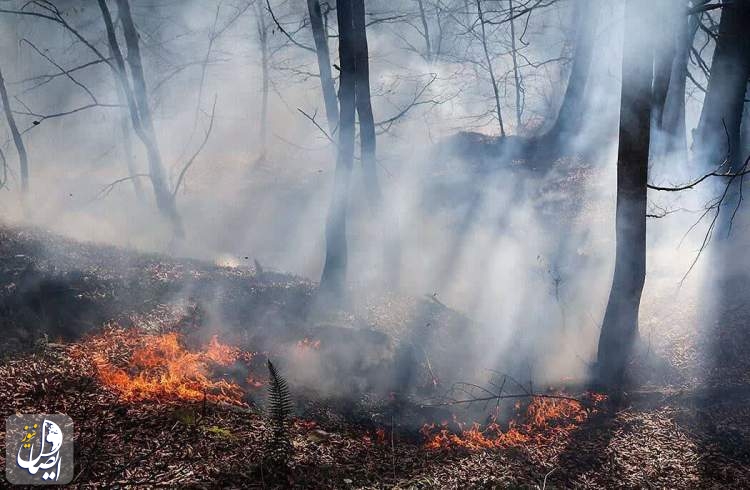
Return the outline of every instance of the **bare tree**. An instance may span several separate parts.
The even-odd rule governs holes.
[[[12,138],[18,154],[21,180],[21,189],[23,194],[28,193],[29,183],[28,157],[24,142],[15,120],[10,104],[5,81],[1,69],[0,72],[0,95],[7,123],[11,132]]]
[[[485,18],[482,8],[482,0],[476,0],[478,20],[480,27],[480,40],[483,52],[493,91],[495,106],[495,110],[502,137],[506,135],[503,121],[499,90],[492,60],[489,52]]]
[[[729,171],[737,172],[742,164],[740,156],[740,133],[745,96],[750,70],[750,2],[746,1],[723,3],[718,35],[710,70],[710,76],[698,127],[695,133],[694,145],[695,155],[703,166],[720,160],[728,154]],[[740,178],[730,189],[724,205],[730,208],[736,207],[740,199]],[[718,224],[719,236],[727,236],[731,228],[731,220],[725,219]],[[729,218],[732,213],[723,213],[724,218]]]
[[[646,227],[647,183],[650,131],[651,98],[653,75],[653,41],[650,35],[655,27],[648,24],[649,0],[628,0],[625,7],[625,32],[641,32],[639,36],[625,36],[623,49],[621,106],[617,171],[616,234],[616,250],[614,275],[599,341],[597,363],[597,377],[599,382],[612,391],[617,391],[622,384],[627,360],[637,334],[639,305],[645,280],[646,264]],[[644,20],[647,27],[643,29]]]
[[[345,290],[348,254],[346,232],[347,207],[354,151],[354,137],[356,74],[356,63],[353,45],[352,0],[337,0],[337,16],[339,32],[340,87],[339,94],[340,120],[338,133],[337,160],[334,181],[333,195],[328,214],[326,225],[326,256],[320,284],[321,291],[333,297],[341,297]]]
[[[739,134],[744,98],[750,73],[750,31],[747,27],[750,23],[750,1],[723,3],[716,47],[714,51],[707,91],[694,141],[695,149],[699,157],[706,162],[718,161],[728,152],[734,165],[739,161]]]
[[[261,48],[261,75],[262,79],[261,96],[260,127],[261,155],[261,159],[265,159],[267,148],[268,110],[269,85],[270,81],[269,66],[269,51],[268,28],[266,22],[264,10],[260,2],[256,2],[256,16],[258,40]]]
[[[572,15],[572,20],[575,25],[575,41],[573,61],[562,103],[554,123],[545,136],[554,141],[551,146],[555,146],[569,135],[574,134],[579,130],[583,119],[584,96],[591,65],[598,14],[601,7],[599,2],[589,2],[585,0],[576,0]]]
[[[308,0],[307,4],[313,36],[317,61],[318,65],[321,85],[328,123],[329,133],[333,134],[338,125],[339,111],[334,82],[331,70],[331,65],[328,41],[328,36],[324,22],[319,0]]]
[[[128,0],[116,0],[127,49],[127,60],[130,71],[129,81],[124,59],[117,38],[112,18],[105,0],[98,0],[105,24],[110,50],[115,60],[118,78],[128,104],[134,130],[146,149],[149,166],[149,176],[152,183],[158,209],[169,222],[176,237],[180,238],[184,237],[184,230],[181,218],[177,210],[174,195],[168,189],[147,95],[147,90],[142,65],[138,35],[132,17]]]

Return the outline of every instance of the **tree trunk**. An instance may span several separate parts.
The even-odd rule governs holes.
[[[364,0],[352,0],[353,30],[352,38],[355,60],[355,92],[356,108],[360,126],[361,153],[365,186],[365,190],[379,225],[383,227],[384,253],[384,277],[389,286],[393,287],[397,286],[400,264],[400,244],[398,238],[398,223],[393,214],[386,210],[383,204],[383,196],[377,173],[376,146],[376,133],[371,100],[369,70],[369,55],[366,31],[366,22]]]
[[[22,195],[26,195],[28,191],[29,185],[28,158],[27,152],[22,137],[15,120],[9,100],[4,78],[0,70],[0,94],[7,122],[18,154],[21,180],[21,185]]]
[[[583,120],[584,96],[591,65],[598,15],[600,7],[599,2],[592,2],[584,0],[576,0],[573,12],[573,20],[576,24],[575,47],[572,66],[562,103],[559,110],[554,124],[548,131],[545,136],[555,141],[554,145],[569,135],[573,135],[579,131]]]
[[[339,111],[334,82],[332,75],[329,49],[326,29],[324,24],[319,0],[308,0],[307,2],[313,36],[316,48],[316,52],[319,71],[329,130],[332,137],[339,123]]]
[[[268,105],[269,87],[269,63],[268,34],[264,16],[264,12],[260,2],[256,3],[257,9],[257,25],[259,41],[261,49],[261,66],[262,84],[260,124],[261,157],[261,161],[265,159],[267,150]]]
[[[637,334],[639,305],[645,279],[646,263],[646,207],[651,105],[651,89],[653,77],[653,44],[650,39],[648,22],[649,0],[628,0],[625,7],[625,33],[638,32],[637,36],[625,36],[623,50],[621,106],[617,171],[616,232],[616,255],[613,281],[599,339],[597,369],[598,382],[611,391],[617,392],[622,384],[627,361]]]
[[[707,91],[694,141],[695,154],[701,164],[715,168],[728,154],[732,170],[736,170],[741,159],[739,152],[740,126],[748,78],[750,74],[750,10],[750,1],[746,0],[723,3],[717,43],[714,51]]]
[[[718,37],[711,65],[709,81],[702,111],[694,142],[695,156],[699,164],[713,170],[727,157],[729,164],[726,169],[736,173],[741,167],[744,160],[740,150],[740,134],[744,101],[750,69],[750,0],[723,3]],[[730,234],[734,211],[740,202],[741,196],[740,187],[743,179],[736,179],[727,191],[715,229],[716,235],[719,239],[727,238]]]
[[[687,145],[685,111],[685,95],[687,72],[690,51],[698,26],[698,17],[694,14],[687,19],[687,3],[678,12],[677,17],[678,21],[676,33],[675,48],[675,53],[667,96],[659,123],[663,134],[665,153],[674,155],[678,160],[687,161]]]
[[[672,70],[676,54],[676,33],[679,29],[678,21],[682,25],[686,21],[684,13],[677,8],[679,4],[673,0],[664,0],[660,3],[656,4],[653,13],[663,27],[655,32],[655,44],[654,73],[652,101],[652,125],[660,129],[667,95],[671,80]]]
[[[517,57],[516,47],[514,15],[514,9],[513,0],[508,0],[509,8],[511,47],[511,53],[514,77],[515,99],[516,125],[516,134],[520,133],[522,126],[522,90],[521,81]]]
[[[501,137],[505,137],[505,131],[501,108],[499,91],[491,57],[488,50],[484,14],[482,9],[481,0],[476,0],[478,20],[480,25],[481,33],[480,42],[481,40],[485,60],[487,64],[487,68],[492,86],[495,104],[496,116],[500,127]]]
[[[177,238],[184,238],[184,230],[181,218],[177,210],[175,200],[167,185],[161,156],[149,105],[145,80],[140,52],[139,39],[132,17],[128,0],[116,0],[128,52],[127,61],[131,74],[133,89],[133,96],[141,124],[142,132],[142,140],[146,148],[149,164],[149,171],[158,209],[168,219]]]
[[[119,117],[119,127],[122,138],[122,154],[125,161],[128,174],[132,182],[136,198],[142,204],[145,198],[142,184],[139,179],[135,161],[133,154],[133,147],[131,133],[129,111],[126,98],[121,86],[118,83],[118,88],[117,92],[118,98],[118,102],[122,107]],[[111,67],[116,79],[118,76],[116,67]]]
[[[339,54],[341,71],[339,96],[340,108],[340,126],[338,134],[338,150],[334,181],[333,195],[326,223],[326,256],[320,286],[321,292],[339,299],[344,295],[347,267],[347,248],[346,227],[347,207],[354,150],[355,88],[355,54],[353,49],[352,0],[337,0],[337,16],[339,28]]]
[[[432,51],[429,27],[423,3],[423,0],[417,0],[418,4],[420,19],[422,24],[423,32],[421,33],[424,39],[425,43],[425,54],[424,58],[429,62],[432,58]]]

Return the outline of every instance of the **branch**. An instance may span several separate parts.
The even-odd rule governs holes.
[[[300,43],[293,38],[282,26],[276,17],[272,9],[270,4],[270,0],[266,0],[267,9],[270,14],[272,19],[279,30],[296,46],[308,51],[315,53],[317,51],[313,48]]]
[[[101,189],[91,201],[99,200],[104,198],[108,196],[114,189],[118,184],[132,180],[137,178],[146,177],[151,177],[151,175],[147,173],[138,173],[130,176],[118,179],[108,184]]]
[[[209,121],[209,125],[207,129],[203,140],[195,152],[187,162],[181,171],[179,175],[171,196],[176,196],[183,181],[185,174],[192,165],[207,143],[213,128],[217,98],[215,95]]]
[[[315,125],[330,142],[336,144],[336,142],[320,124],[316,120],[317,112],[311,116],[304,111],[300,108],[296,109]]]

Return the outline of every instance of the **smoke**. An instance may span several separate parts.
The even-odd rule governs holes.
[[[503,370],[535,382],[582,378],[593,355],[612,274],[614,250],[614,199],[623,10],[619,2],[605,2],[595,38],[594,59],[587,87],[584,127],[566,146],[584,156],[558,159],[546,173],[513,159],[512,142],[540,131],[558,108],[569,69],[571,53],[571,4],[561,1],[534,12],[527,25],[515,26],[523,35],[524,128],[514,124],[514,85],[506,24],[492,25],[490,43],[510,143],[495,156],[483,156],[479,144],[458,155],[433,150],[459,129],[499,135],[491,87],[475,36],[446,18],[441,57],[427,61],[420,53],[422,38],[415,27],[397,18],[374,23],[368,30],[375,120],[383,122],[403,112],[394,122],[378,125],[378,158],[387,211],[397,217],[398,229],[385,229],[366,203],[360,163],[356,161],[349,210],[350,277],[356,302],[377,309],[389,296],[378,290],[384,238],[399,238],[402,248],[401,295],[420,300],[408,322],[417,326],[424,311],[449,307],[472,320],[464,335],[463,352],[433,362],[446,372],[450,363],[470,363],[477,377],[485,368]],[[57,118],[17,115],[30,153],[31,187],[26,215],[21,210],[13,148],[3,132],[3,149],[14,173],[0,197],[7,221],[30,223],[79,239],[216,261],[224,265],[250,265],[254,259],[267,268],[318,280],[323,262],[325,218],[332,190],[335,150],[322,130],[326,125],[314,54],[291,44],[264,10],[271,56],[267,153],[263,159],[260,51],[256,9],[250,8],[229,25],[212,46],[204,74],[202,69],[214,23],[223,27],[245,4],[233,0],[212,2],[132,2],[139,27],[159,143],[172,184],[207,130],[212,100],[216,98],[214,129],[176,196],[189,235],[185,243],[171,244],[169,227],[158,217],[148,180],[142,179],[148,199],[139,203],[127,178],[118,107],[98,107]],[[17,110],[43,115],[72,110],[91,102],[85,90],[65,76],[32,78],[60,71],[19,39],[29,39],[60,66],[73,67],[94,59],[94,54],[58,25],[33,18],[3,15],[1,60]],[[702,236],[700,226],[677,248],[696,215],[683,212],[649,222],[648,299],[652,287],[677,289],[679,277],[687,271]],[[58,2],[67,19],[100,49],[106,49],[102,23],[96,5]],[[271,2],[277,18],[298,42],[312,47],[304,1]],[[108,68],[102,63],[74,73],[102,104],[117,104],[117,90]],[[670,156],[653,163],[651,182],[685,182],[696,170]],[[658,209],[697,208],[710,199],[711,188],[689,194],[651,196]],[[403,11],[414,16],[414,2],[367,2],[373,22]],[[140,173],[148,171],[142,144],[134,137],[133,153]],[[426,338],[412,337],[418,356],[429,356],[434,345]],[[688,100],[688,129],[695,126],[700,105],[691,94]],[[325,378],[325,368],[303,363],[297,371]],[[475,9],[457,10],[462,23],[475,22]],[[362,346],[354,341],[345,346],[349,365]],[[383,358],[398,357],[391,348],[383,348]],[[689,277],[699,283],[699,269]]]

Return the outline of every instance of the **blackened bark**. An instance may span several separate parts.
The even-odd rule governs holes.
[[[26,194],[28,190],[29,186],[28,156],[23,139],[15,120],[9,100],[4,78],[0,70],[0,94],[7,123],[11,132],[11,135],[18,154],[21,180],[21,186],[22,194]]]
[[[339,96],[340,110],[340,125],[338,133],[338,150],[334,181],[333,195],[326,223],[326,256],[320,284],[321,291],[334,297],[342,297],[345,290],[348,254],[346,232],[347,207],[354,151],[355,89],[355,54],[353,49],[352,0],[337,0],[337,15],[339,30],[339,54],[341,71]]]
[[[714,51],[707,91],[694,142],[695,155],[704,166],[716,167],[728,153],[732,170],[737,170],[741,161],[739,147],[741,119],[748,78],[750,74],[750,10],[750,0],[723,3],[717,43]]]
[[[639,32],[638,36],[625,36],[623,52],[621,106],[617,171],[616,234],[616,252],[614,276],[599,340],[597,366],[597,381],[610,391],[617,392],[622,385],[626,364],[637,334],[639,305],[645,280],[646,264],[646,208],[648,161],[650,136],[651,90],[653,77],[653,45],[647,19],[650,1],[646,0],[629,0],[625,7],[625,32]]]
[[[575,48],[571,70],[562,103],[553,126],[549,130],[545,136],[552,140],[560,140],[579,131],[583,120],[584,97],[591,66],[598,14],[600,7],[599,2],[592,2],[584,0],[577,0],[573,12],[573,21],[576,25]]]
[[[173,194],[169,190],[166,180],[164,169],[148,100],[146,85],[140,52],[139,39],[132,17],[128,0],[116,0],[127,48],[127,62],[131,73],[133,97],[138,114],[142,131],[142,140],[148,156],[150,177],[153,187],[158,209],[168,219],[177,238],[184,238],[184,230],[181,218],[177,210]]]
[[[330,134],[333,135],[338,125],[339,111],[334,82],[332,75],[329,49],[326,29],[324,24],[319,0],[308,0],[307,2],[313,36],[315,44],[318,65],[329,130]]]

